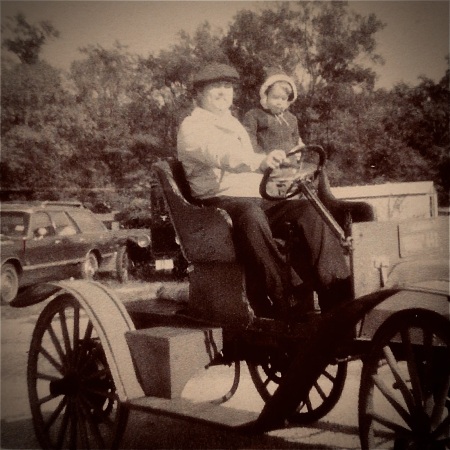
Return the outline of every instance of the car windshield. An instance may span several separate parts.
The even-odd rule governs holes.
[[[29,220],[29,215],[23,212],[11,211],[1,211],[1,234],[6,236],[13,237],[22,237],[27,235],[28,226]]]
[[[74,219],[80,229],[82,233],[92,233],[99,232],[107,230],[103,223],[94,216],[90,211],[81,209],[74,208],[73,210],[67,211],[70,216]]]

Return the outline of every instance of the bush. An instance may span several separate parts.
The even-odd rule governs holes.
[[[144,199],[133,199],[129,205],[116,214],[115,219],[121,223],[125,228],[151,228],[151,221],[152,217],[151,208],[151,204],[150,200]]]

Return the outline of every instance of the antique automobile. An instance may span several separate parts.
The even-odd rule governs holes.
[[[82,207],[80,202],[33,202],[16,203],[4,202],[1,206],[1,299],[3,303],[9,303],[15,298],[19,289],[40,281],[59,280],[72,277],[93,278],[99,272],[115,273],[121,281],[126,281],[128,277],[129,254],[136,248],[148,247],[150,240],[148,234],[139,230],[121,230],[111,231],[89,210]]]
[[[123,304],[113,292],[96,282],[79,280],[39,284],[21,293],[10,305],[22,308],[45,300],[46,304],[38,320],[31,340],[28,364],[28,392],[36,435],[42,448],[95,448],[118,447],[130,410],[137,410],[202,422],[243,433],[260,433],[287,426],[300,426],[322,418],[334,407],[342,392],[349,360],[361,358],[363,365],[359,394],[359,432],[362,449],[396,448],[443,449],[449,446],[450,337],[448,275],[448,217],[414,220],[377,222],[373,209],[365,203],[337,200],[331,195],[324,167],[326,158],[321,146],[309,146],[299,152],[295,148],[296,161],[279,171],[267,171],[261,183],[261,195],[274,201],[303,195],[315,208],[340,241],[352,271],[354,299],[323,314],[318,311],[315,301],[311,302],[310,313],[302,318],[271,319],[256,316],[245,293],[242,265],[237,258],[231,237],[232,223],[224,211],[195,204],[191,199],[181,164],[176,161],[160,161],[153,168],[162,188],[171,219],[184,256],[189,265],[189,297],[183,302],[166,299],[145,299]],[[209,370],[222,365],[231,369],[229,384],[216,398],[199,401],[183,397],[183,388],[198,370]],[[241,363],[246,363],[256,388],[265,402],[260,413],[223,405],[233,396],[239,384]],[[287,252],[292,251],[288,235],[285,242]]]

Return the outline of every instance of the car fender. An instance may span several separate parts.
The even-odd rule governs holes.
[[[444,279],[423,281],[398,287],[398,292],[386,298],[367,313],[362,322],[359,335],[360,339],[372,339],[379,327],[393,314],[401,310],[418,308],[433,311],[450,321],[449,294],[449,281]]]
[[[446,312],[448,318],[448,289],[446,290],[445,282],[440,281],[435,283],[431,282],[425,282],[410,287],[382,289],[349,302],[335,309],[326,315],[319,321],[317,326],[298,346],[297,352],[288,369],[284,374],[277,389],[272,396],[266,403],[258,419],[248,427],[252,430],[263,432],[283,427],[285,421],[296,409],[301,401],[307,397],[309,391],[335,354],[336,349],[350,337],[359,321],[366,322],[367,318],[374,310],[386,308],[386,304],[392,308],[391,314],[400,310],[416,308],[419,303],[422,309],[426,305],[423,299],[424,294],[431,297],[426,301],[436,306],[432,309],[444,313],[442,307],[447,307]]]
[[[258,419],[249,427],[259,432],[275,429],[283,426],[285,420],[295,411],[299,404],[307,395],[313,385],[334,356],[337,348],[353,335],[355,327],[368,312],[379,304],[397,293],[399,289],[382,289],[382,290],[366,295],[358,299],[345,303],[326,314],[317,322],[317,326],[303,339],[298,344],[297,350],[288,370],[284,373],[279,385],[273,395],[266,403]]]
[[[18,273],[19,277],[23,272],[23,267],[22,263],[19,259],[15,258],[6,258],[4,261],[3,259],[1,264],[3,268],[3,265],[8,263],[13,265],[16,269]]]
[[[151,242],[150,231],[146,229],[122,229],[114,232],[116,237],[123,243],[128,243],[132,242],[138,246],[144,248],[150,246]]]
[[[44,301],[58,301],[59,296],[69,294],[79,303],[86,313],[97,331],[111,371],[120,401],[125,402],[134,398],[143,397],[144,393],[137,378],[129,348],[124,334],[135,329],[132,320],[124,306],[115,293],[99,283],[85,280],[73,280],[41,284],[29,289],[27,295],[22,294],[15,299],[13,306],[19,307],[27,306]]]
[[[85,253],[83,258],[79,261],[83,264],[86,260],[89,254],[93,253],[97,259],[99,266],[101,265],[104,258],[110,256],[110,253],[103,252],[103,255],[101,251],[101,250],[95,247],[90,247]]]

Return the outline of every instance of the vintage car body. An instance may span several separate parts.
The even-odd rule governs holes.
[[[300,177],[298,184],[330,228],[336,232],[348,257],[354,284],[354,298],[323,314],[312,311],[302,317],[269,318],[256,316],[246,296],[242,267],[236,258],[229,218],[222,210],[191,204],[181,191],[182,185],[176,181],[176,163],[161,162],[155,165],[179,242],[187,261],[193,265],[189,273],[189,296],[186,302],[158,298],[124,303],[110,290],[99,283],[76,280],[37,285],[23,291],[10,306],[25,307],[42,301],[47,303],[38,320],[30,346],[27,377],[31,409],[37,438],[43,448],[86,448],[91,437],[87,431],[93,428],[92,441],[98,440],[103,448],[118,448],[130,410],[182,418],[249,433],[262,433],[291,424],[301,426],[318,420],[332,409],[342,394],[349,359],[361,359],[363,364],[358,402],[358,418],[361,448],[448,448],[450,360],[448,269],[448,221],[435,218],[403,221],[375,222],[371,209],[339,202],[320,194],[326,183],[325,175],[319,180],[318,197]],[[195,372],[217,366],[232,367],[225,394],[206,401],[183,397],[183,388]],[[239,385],[241,362],[246,362],[253,382],[265,403],[260,414],[222,405],[233,396]],[[63,439],[68,420],[78,430]],[[330,211],[345,222],[345,234]],[[390,416],[385,413],[386,404],[393,406]]]

